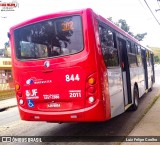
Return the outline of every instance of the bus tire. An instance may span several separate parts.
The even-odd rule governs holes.
[[[132,111],[136,111],[138,107],[139,103],[139,94],[137,86],[134,86],[133,95],[134,99],[133,97],[133,104],[131,108]]]

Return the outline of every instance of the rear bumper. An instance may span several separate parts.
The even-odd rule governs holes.
[[[20,115],[22,120],[35,121],[41,121],[58,122],[80,122],[97,121],[104,121],[110,119],[110,110],[106,111],[108,112],[106,113],[104,105],[102,101],[98,101],[98,102],[94,104],[94,105],[90,107],[77,110],[70,111],[58,112],[48,112],[36,111],[25,109],[20,106],[19,105],[19,109]]]

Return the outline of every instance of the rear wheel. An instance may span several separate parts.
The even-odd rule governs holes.
[[[138,89],[135,85],[134,87],[134,93],[133,91],[134,99],[133,97],[134,101],[133,99],[133,104],[131,108],[132,112],[133,111],[137,110],[139,103],[139,94]]]

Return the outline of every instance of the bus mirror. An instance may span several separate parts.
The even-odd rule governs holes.
[[[10,40],[10,38],[11,36],[9,32],[8,31],[7,35]]]

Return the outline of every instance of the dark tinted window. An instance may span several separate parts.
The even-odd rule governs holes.
[[[138,66],[142,66],[142,62],[141,51],[141,47],[140,46],[136,47],[138,48],[137,51],[137,60]]]
[[[100,26],[99,27],[99,33],[101,42],[101,46],[104,59],[105,63],[107,67],[113,66],[117,66],[119,65],[118,60],[118,52],[116,48],[114,47],[116,46],[114,40],[114,36],[115,36],[114,32],[110,29],[106,27]]]
[[[36,59],[50,57],[55,57],[64,55],[68,55],[80,52],[83,48],[83,41],[82,32],[81,17],[79,16],[70,16],[68,17],[59,18],[55,19],[51,19],[44,21],[39,22],[34,24],[23,27],[15,30],[14,35],[15,39],[15,43],[16,55],[18,59]]]
[[[127,43],[127,52],[129,53],[133,52],[131,50],[131,44],[128,40]]]
[[[147,66],[150,66],[151,64],[151,59],[150,52],[148,51],[146,51],[146,56],[147,62]]]
[[[127,47],[128,59],[130,67],[134,67],[137,66],[137,59],[136,55],[137,51],[137,45],[136,45],[131,41],[127,41]]]

